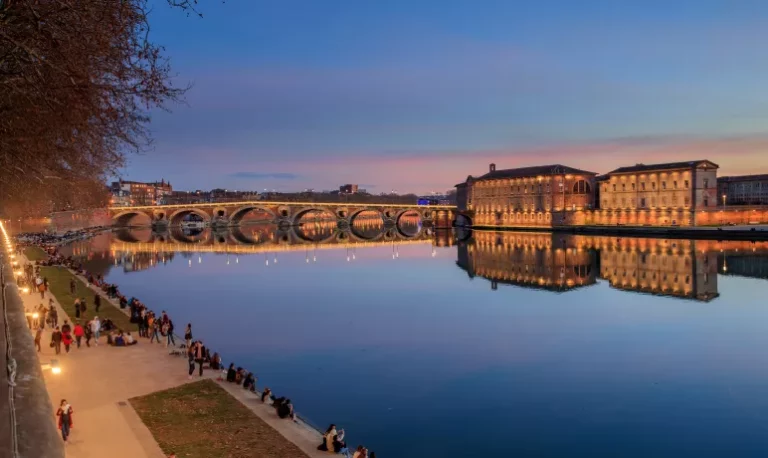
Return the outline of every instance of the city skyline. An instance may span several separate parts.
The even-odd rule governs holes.
[[[768,66],[760,56],[768,31],[763,24],[768,5],[748,1],[725,8],[712,1],[617,7],[594,1],[572,5],[565,1],[533,5],[490,3],[475,9],[467,2],[371,5],[282,5],[266,7],[264,2],[213,2],[202,5],[204,19],[197,19],[166,8],[155,8],[152,17],[155,40],[167,46],[180,82],[194,82],[187,105],[174,107],[173,113],[154,113],[155,151],[131,158],[123,178],[146,181],[159,173],[180,189],[332,189],[342,183],[362,183],[372,194],[392,190],[419,193],[446,190],[470,174],[482,174],[490,161],[505,169],[557,162],[602,173],[630,163],[709,159],[719,163],[722,176],[745,174],[767,168],[766,96],[759,90]]]

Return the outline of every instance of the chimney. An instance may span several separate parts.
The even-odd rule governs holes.
[[[491,163],[489,166],[489,172],[495,172],[496,170],[496,165],[495,163]]]

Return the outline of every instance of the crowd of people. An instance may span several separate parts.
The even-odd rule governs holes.
[[[106,283],[101,275],[95,275],[85,270],[81,262],[70,256],[65,258],[58,252],[58,245],[64,241],[85,237],[88,231],[77,231],[70,234],[69,238],[40,234],[23,234],[19,237],[24,241],[16,246],[35,245],[45,250],[48,255],[48,259],[25,265],[23,280],[34,286],[44,300],[48,287],[48,280],[40,275],[40,266],[62,266],[85,278],[88,286],[97,286],[106,296],[117,300],[120,308],[130,307],[130,321],[138,326],[138,337],[149,339],[149,343],[164,343],[166,347],[171,347],[170,354],[186,354],[189,364],[188,378],[192,379],[196,369],[200,378],[208,368],[226,375],[226,380],[260,396],[261,402],[272,406],[280,418],[298,421],[292,401],[285,397],[276,397],[267,386],[259,395],[256,374],[232,363],[225,371],[220,354],[209,350],[201,340],[193,339],[191,323],[187,324],[182,342],[177,345],[174,324],[165,310],[159,316],[136,297],[127,298],[121,294],[117,285]],[[83,342],[89,348],[92,339],[97,346],[102,332],[106,333],[108,345],[129,346],[139,343],[130,331],[119,330],[109,319],[101,320],[95,315],[90,319],[85,318],[88,308],[85,297],[76,298],[74,306],[76,316],[74,326],[65,319],[60,327],[57,309],[51,296],[48,307],[42,303],[33,311],[27,311],[30,329],[35,330],[35,345],[40,352],[42,332],[47,323],[53,330],[50,346],[55,349],[57,355],[64,351],[68,354],[73,345],[80,349]],[[376,454],[361,445],[353,452],[346,446],[344,429],[338,430],[332,424],[323,435],[323,443],[316,448],[335,454],[340,454],[350,458],[375,458]],[[71,407],[67,406],[59,415],[60,421],[59,425],[65,440],[69,432],[68,422],[71,427]],[[99,294],[94,294],[94,310],[98,314],[102,299]],[[77,283],[73,278],[69,284],[71,296],[77,296]]]

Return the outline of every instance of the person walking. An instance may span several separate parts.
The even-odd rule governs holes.
[[[41,340],[43,331],[43,327],[42,326],[37,328],[34,341],[35,347],[37,348],[37,352],[40,353],[41,351]]]
[[[188,348],[192,347],[191,346],[193,336],[192,335],[192,328],[191,323],[188,323],[184,336],[187,349]]]
[[[67,441],[73,426],[73,410],[71,406],[67,402],[65,399],[62,399],[59,408],[56,413],[58,420],[58,426],[62,433],[62,437],[65,442]]]
[[[160,332],[159,325],[158,321],[155,319],[156,320],[152,320],[152,324],[150,326],[150,334],[151,332],[150,344],[157,340],[157,343],[160,343],[160,339],[159,332]]]
[[[173,346],[171,347],[175,347],[174,328],[174,326],[172,320],[168,319],[168,328],[167,339],[167,343],[166,348],[169,344]]]
[[[98,316],[95,316],[93,320],[91,322],[91,329],[92,331],[95,344],[97,347],[99,344],[98,340],[99,341],[101,326]]]
[[[188,377],[191,381],[195,368],[195,352],[194,348],[188,346],[187,350],[188,362],[189,366]]]
[[[162,321],[161,330],[161,335],[165,337],[165,347],[167,348],[170,343],[170,340],[169,325],[167,321]]]
[[[91,340],[93,336],[92,327],[92,322],[90,321],[85,324],[84,329],[84,334],[86,346],[90,348],[90,340]]]
[[[202,377],[203,375],[203,364],[205,356],[205,349],[202,342],[198,341],[194,347],[195,355],[195,360],[198,364],[199,368],[199,376]]]
[[[59,327],[59,311],[55,309],[57,308],[55,306],[51,307],[51,311],[49,313],[49,318],[51,321],[51,329],[55,329]]]
[[[78,298],[76,298],[74,304],[75,314],[75,318],[78,319],[81,317],[81,308],[80,299]]]
[[[66,353],[70,353],[70,347],[73,342],[71,331],[68,325],[66,325],[62,327],[62,342],[64,345]],[[64,329],[66,326],[66,330]]]
[[[101,303],[101,296],[98,294],[96,294],[94,298],[94,304],[95,312],[98,313],[100,309]]]
[[[62,337],[62,333],[57,325],[52,333],[51,340],[51,346],[54,347],[56,355],[59,355],[61,350]]]
[[[70,281],[69,286],[70,290],[70,294],[74,296],[76,294],[77,290],[77,284],[75,279],[73,277]]]
[[[77,348],[80,349],[81,347],[81,342],[84,335],[85,334],[83,326],[81,325],[79,321],[75,324],[74,331],[73,331],[76,343]]]

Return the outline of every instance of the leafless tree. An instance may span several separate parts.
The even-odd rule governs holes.
[[[124,165],[125,155],[146,149],[151,143],[148,127],[151,109],[164,108],[180,99],[187,88],[174,86],[170,66],[163,49],[150,40],[147,0],[0,0],[0,215],[17,216],[104,204],[106,200],[105,178]],[[169,5],[196,12],[197,0],[168,0]]]

